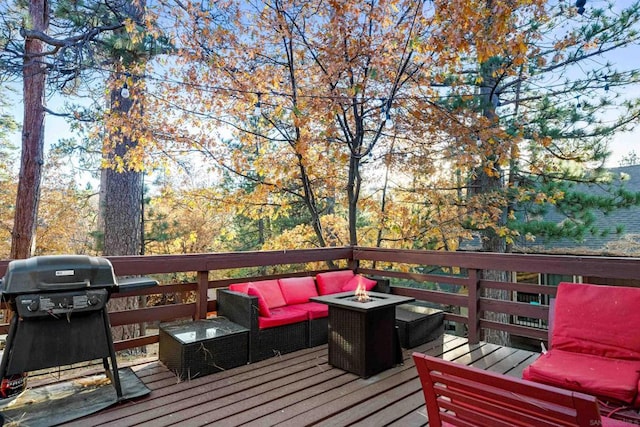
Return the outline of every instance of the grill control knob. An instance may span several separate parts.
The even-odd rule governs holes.
[[[101,301],[100,297],[97,295],[90,295],[88,298],[87,303],[88,301],[88,305],[93,306],[98,305]]]
[[[28,304],[27,309],[28,311],[33,312],[37,311],[39,308],[39,299],[35,298],[37,299],[34,299]]]

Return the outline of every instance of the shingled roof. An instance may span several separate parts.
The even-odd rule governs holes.
[[[581,241],[565,238],[552,240],[541,237],[532,242],[521,238],[514,246],[514,252],[531,253],[570,254],[620,256],[640,256],[640,206],[634,206],[629,208],[619,209],[605,215],[599,211],[594,211],[595,221],[593,227],[595,234],[589,234]],[[640,192],[640,165],[635,165],[608,169],[616,180],[625,175],[624,186],[630,192]],[[600,187],[586,184],[577,187],[581,192],[596,194],[600,193],[605,194],[605,190]],[[545,221],[560,222],[567,219],[553,208],[544,217]],[[479,240],[474,238],[473,242],[466,242],[462,247],[467,250],[479,247]],[[618,228],[623,228],[621,233],[616,232]]]
[[[594,225],[595,233],[587,235],[582,242],[566,238],[551,240],[541,238],[534,242],[519,242],[518,247],[519,251],[530,253],[531,252],[583,254],[601,254],[625,256],[637,255],[640,250],[640,205],[629,208],[618,209],[606,215],[599,211],[594,211],[595,220]],[[634,192],[640,192],[640,165],[609,169],[616,180],[625,175],[624,187],[628,190]],[[604,194],[604,189],[597,186],[582,185],[577,187],[579,191]],[[565,218],[555,210],[551,210],[545,217],[545,220],[560,222]],[[618,228],[622,229],[621,233],[616,232]]]

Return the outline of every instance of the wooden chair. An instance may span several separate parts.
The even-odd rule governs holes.
[[[467,427],[478,426],[504,427],[523,426],[610,426],[629,426],[633,424],[601,416],[596,398],[592,396],[506,376],[451,362],[419,353],[413,353],[413,357],[422,384],[428,415],[430,427],[437,427],[450,425]]]

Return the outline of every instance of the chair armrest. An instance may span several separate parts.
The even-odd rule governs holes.
[[[391,293],[390,284],[390,280],[386,278],[376,277],[368,277],[371,279],[376,281],[377,283],[372,290],[373,292],[388,293],[386,294]]]
[[[250,296],[239,292],[231,291],[227,289],[217,289],[217,314],[226,318],[235,323],[251,330],[258,330],[258,298],[254,296]]]

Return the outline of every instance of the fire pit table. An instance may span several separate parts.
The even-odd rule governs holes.
[[[369,292],[362,302],[353,292],[340,293],[309,298],[313,301],[329,305],[329,319],[328,324],[329,330],[328,345],[329,363],[333,366],[366,378],[390,368],[401,361],[397,356],[400,350],[397,334],[395,328],[395,306],[414,301],[414,298],[382,293]]]

